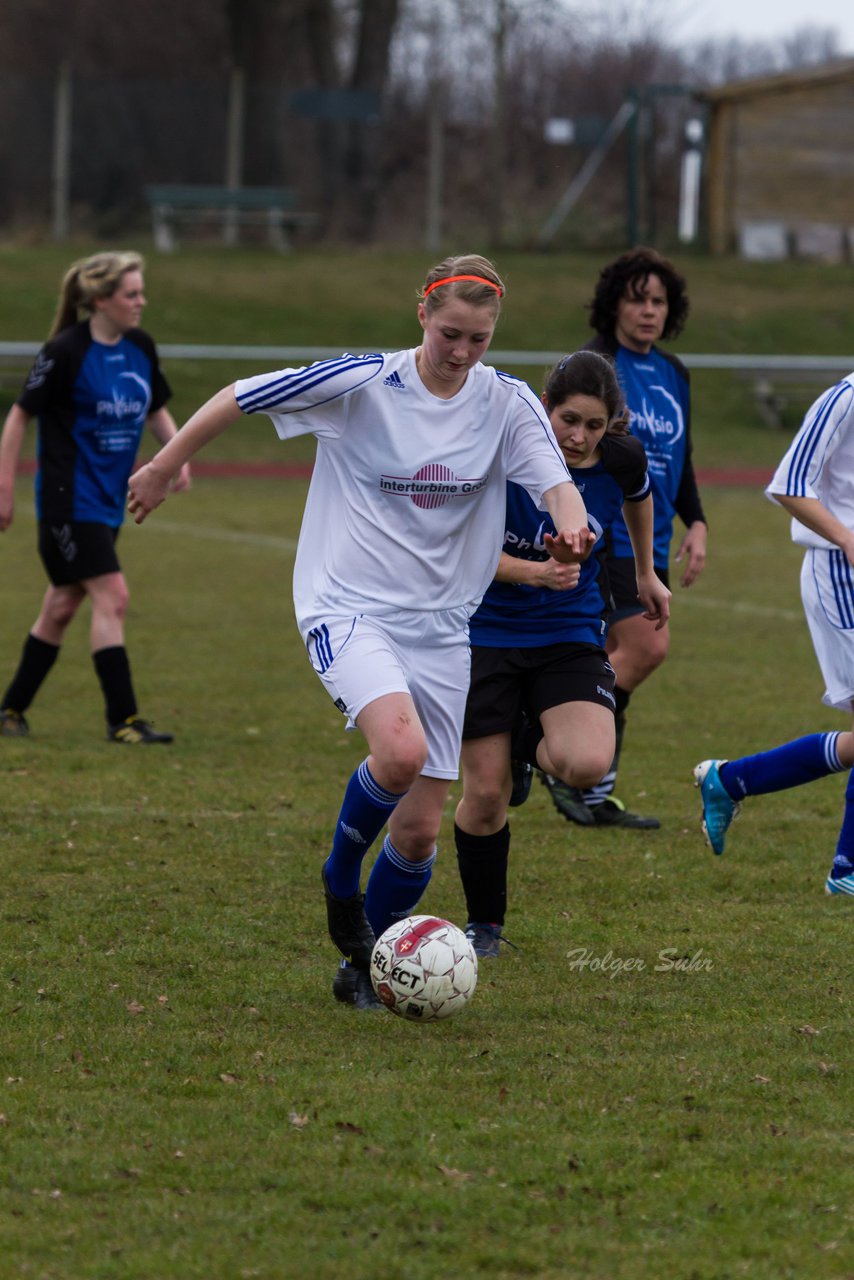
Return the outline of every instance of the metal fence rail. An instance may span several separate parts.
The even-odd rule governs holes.
[[[187,360],[251,361],[261,365],[282,367],[292,361],[307,362],[338,356],[345,351],[356,354],[376,351],[377,347],[342,344],[334,347],[180,344],[161,343],[157,346],[163,359]],[[847,373],[854,371],[854,356],[825,356],[680,353],[679,357],[688,368],[754,372]],[[547,367],[558,362],[567,352],[561,351],[490,350],[485,362],[497,366]],[[0,342],[0,360],[32,359],[43,345],[38,342],[7,342]]]

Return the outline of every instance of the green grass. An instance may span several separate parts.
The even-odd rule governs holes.
[[[514,818],[508,934],[520,949],[483,968],[472,1005],[451,1021],[423,1027],[336,1007],[318,874],[344,784],[363,753],[311,672],[293,623],[289,579],[306,486],[301,481],[201,479],[119,543],[132,592],[127,637],[143,713],[177,734],[174,747],[133,750],[108,745],[82,618],[31,713],[32,737],[0,748],[0,1201],[1,1280],[340,1280],[368,1280],[396,1269],[417,1280],[457,1275],[505,1280],[727,1280],[731,1277],[839,1280],[851,1274],[850,904],[822,895],[841,814],[844,778],[748,802],[720,860],[703,846],[690,767],[705,755],[737,755],[844,722],[820,706],[822,686],[798,600],[799,552],[789,544],[786,518],[755,490],[708,488],[709,569],[690,592],[675,588],[672,656],[632,702],[619,794],[632,806],[661,816],[661,832],[584,831],[558,820],[541,785]],[[318,259],[198,253],[151,261],[151,326],[161,340],[321,342],[356,338],[355,298],[379,344],[415,340],[410,298],[424,255],[333,258],[332,283]],[[699,302],[685,349],[851,350],[850,271],[800,267],[758,274],[699,261],[688,264]],[[502,346],[554,346],[593,276],[590,260],[512,259]],[[739,414],[735,389],[709,374],[697,379],[698,463],[773,465],[786,441]],[[18,520],[4,536],[0,647],[8,678],[41,595],[28,479],[20,480]],[[0,251],[0,338],[38,337],[68,254]],[[425,908],[462,919],[451,831],[454,787]],[[270,427],[262,422],[226,436],[221,456],[283,458]],[[844,322],[837,348],[815,338],[824,316]],[[560,314],[539,315],[537,297],[567,302]],[[182,397],[190,398],[183,365],[171,372]],[[301,332],[283,320],[299,300]]]
[[[851,1224],[849,1095],[850,906],[820,892],[833,851],[844,783],[838,778],[748,804],[720,860],[701,844],[690,766],[707,753],[740,754],[830,723],[797,597],[797,553],[787,542],[785,519],[753,491],[709,491],[714,543],[703,583],[676,596],[673,655],[633,704],[620,792],[629,803],[662,816],[660,833],[586,832],[558,820],[541,786],[514,819],[509,934],[521,949],[484,968],[472,1005],[454,1020],[421,1028],[336,1007],[328,991],[335,960],[325,934],[318,873],[343,784],[362,754],[308,668],[291,616],[288,573],[305,488],[297,482],[203,480],[121,541],[133,593],[128,640],[145,713],[177,733],[174,748],[130,751],[107,744],[82,624],[31,712],[32,738],[5,742],[0,757],[0,864],[3,868],[0,1129],[4,1277],[372,1277],[394,1265],[420,1280],[453,1274],[505,1278],[838,1277]],[[21,518],[7,535],[0,645],[10,667],[37,602],[39,576],[23,484]],[[461,919],[449,810],[427,908]]]

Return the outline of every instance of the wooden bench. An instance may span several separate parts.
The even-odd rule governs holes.
[[[145,186],[145,195],[152,211],[154,243],[159,250],[169,253],[177,248],[176,224],[197,224],[221,220],[223,239],[226,244],[237,244],[239,224],[260,224],[267,226],[269,244],[284,252],[290,248],[289,232],[295,228],[313,225],[318,221],[317,214],[296,212],[296,194],[291,188],[258,186],[235,187],[189,184],[161,184]]]

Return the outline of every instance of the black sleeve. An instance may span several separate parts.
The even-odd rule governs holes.
[[[686,423],[685,422],[686,442],[685,455],[682,473],[674,501],[674,509],[686,528],[698,521],[707,523],[700,496],[693,464],[693,448],[691,430],[691,412],[690,375],[686,366],[672,353],[657,347],[656,350],[676,368],[685,381],[688,387]]]
[[[606,434],[599,443],[603,466],[619,485],[626,500],[643,501],[649,494],[649,486],[647,465],[647,456],[642,442],[636,437],[629,435]]]
[[[68,410],[73,383],[91,341],[87,325],[74,325],[58,334],[41,348],[26,379],[16,403],[30,416],[39,416],[51,411],[61,413]]]
[[[674,505],[676,512],[686,527],[698,521],[708,524],[701,502],[691,456],[690,438],[687,443],[685,461],[682,474]]]

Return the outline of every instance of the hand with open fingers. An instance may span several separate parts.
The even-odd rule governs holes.
[[[587,527],[579,530],[560,530],[553,536],[546,533],[543,540],[546,549],[554,559],[563,563],[580,563],[587,559],[596,541],[595,534]]]

